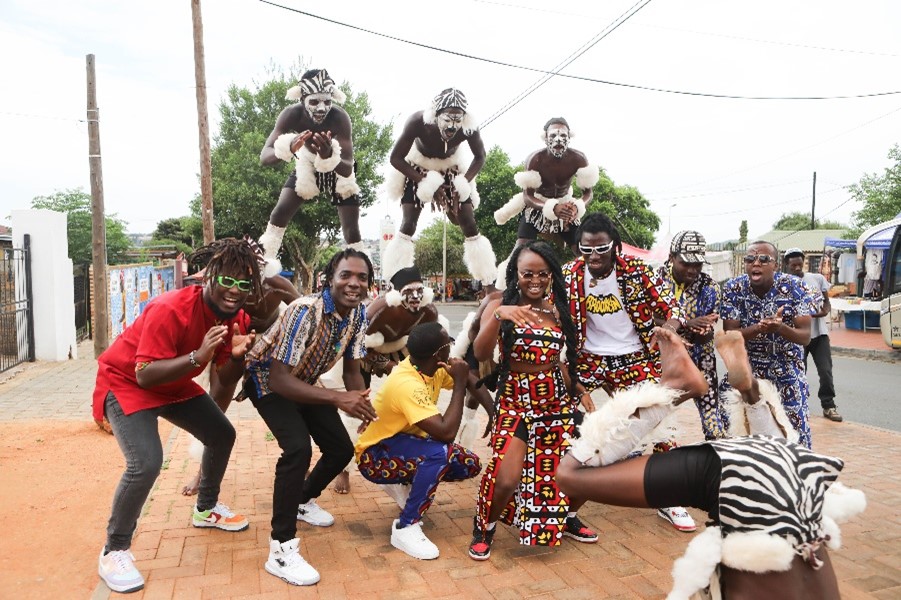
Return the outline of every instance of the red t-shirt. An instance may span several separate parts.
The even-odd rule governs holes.
[[[200,348],[207,331],[214,325],[221,324],[228,326],[228,332],[223,343],[214,357],[215,364],[221,364],[230,357],[233,324],[238,323],[241,334],[246,333],[250,318],[242,310],[231,320],[220,321],[202,299],[203,286],[191,286],[178,290],[168,292],[151,301],[134,323],[125,329],[98,359],[98,370],[93,400],[93,415],[96,420],[102,420],[104,413],[104,403],[108,391],[112,391],[126,415],[142,410],[182,401],[202,394],[206,391],[192,380],[207,366],[203,364],[178,380],[143,390],[137,383],[135,369],[137,364],[182,356]]]

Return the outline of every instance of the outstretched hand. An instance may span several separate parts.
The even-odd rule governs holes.
[[[296,154],[296,153],[306,142],[313,134],[310,130],[305,130],[294,137],[291,143],[290,148],[292,154]]]
[[[310,143],[311,148],[314,153],[318,154],[320,158],[325,159],[330,158],[333,152],[331,141],[331,134],[330,130],[325,132],[317,132],[313,134]]]
[[[251,330],[248,334],[244,335],[240,334],[240,329],[237,323],[234,323],[232,333],[232,341],[231,356],[236,360],[243,360],[246,354],[254,344],[256,334],[255,330]]]

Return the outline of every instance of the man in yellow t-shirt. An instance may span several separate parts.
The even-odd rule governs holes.
[[[466,390],[478,397],[489,394],[484,388],[477,388],[466,361],[449,358],[451,341],[446,330],[437,321],[418,325],[411,330],[406,344],[410,356],[395,367],[372,402],[379,419],[370,424],[357,441],[355,451],[361,474],[368,480],[385,486],[386,491],[396,499],[401,507],[400,517],[392,523],[391,545],[418,559],[433,559],[439,556],[438,548],[422,533],[421,519],[432,503],[439,483],[443,481],[459,481],[474,477],[482,471],[478,456],[453,441],[460,424]],[[452,398],[443,416],[436,405],[441,389],[453,389]]]

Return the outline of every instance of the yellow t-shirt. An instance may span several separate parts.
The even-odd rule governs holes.
[[[441,389],[453,389],[454,380],[444,368],[438,369],[432,377],[425,376],[416,370],[407,358],[400,362],[393,370],[373,400],[373,406],[378,416],[378,420],[372,422],[360,436],[355,446],[355,453],[357,460],[365,449],[399,433],[405,433],[426,438],[426,433],[414,424],[438,414],[437,402]]]

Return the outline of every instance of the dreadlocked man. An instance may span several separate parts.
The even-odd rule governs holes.
[[[235,439],[235,430],[213,399],[193,381],[212,360],[218,367],[218,376],[223,385],[234,385],[243,372],[243,358],[254,341],[254,332],[247,333],[248,319],[242,308],[249,297],[258,299],[261,282],[257,256],[246,242],[230,238],[217,241],[202,250],[211,254],[202,286],[191,286],[163,294],[150,302],[135,322],[127,328],[99,358],[93,405],[94,420],[107,418],[126,460],[126,468],[114,495],[106,542],[99,559],[99,575],[112,590],[125,593],[143,588],[144,581],[129,550],[139,514],[162,467],[163,453],[157,422],[160,416],[191,433],[204,444],[201,481],[191,524],[196,527],[214,527],[231,532],[248,528],[248,520],[219,502],[220,486]]]
[[[359,228],[359,187],[355,181],[351,121],[346,111],[340,106],[347,98],[324,69],[313,69],[304,73],[298,85],[289,89],[286,98],[298,102],[282,110],[261,152],[260,159],[263,165],[276,165],[279,160],[294,164],[294,170],[282,189],[266,230],[259,242],[264,246],[267,263],[267,275],[280,272],[280,265],[276,259],[287,225],[302,204],[312,200],[324,192],[331,195],[331,201],[337,208],[345,243],[357,249],[362,249]]]
[[[414,244],[412,240],[423,206],[430,203],[433,210],[444,210],[453,224],[460,226],[464,236],[464,262],[473,277],[487,285],[493,285],[497,275],[495,255],[489,240],[479,233],[473,213],[480,203],[474,179],[484,164],[486,153],[475,119],[467,110],[467,99],[459,89],[447,88],[434,98],[429,107],[410,116],[390,155],[390,163],[395,170],[388,175],[387,188],[390,199],[401,201],[403,218],[397,233],[386,248],[382,264],[383,278],[389,280],[398,269],[413,266]],[[467,166],[467,154],[460,147],[466,141],[473,155]]]

